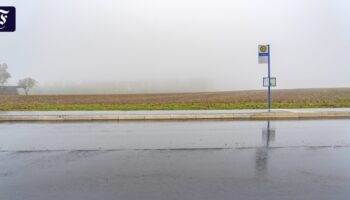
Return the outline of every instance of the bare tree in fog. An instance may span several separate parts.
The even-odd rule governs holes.
[[[26,95],[28,95],[30,89],[34,87],[37,83],[37,81],[33,79],[28,77],[18,81],[18,86],[23,88],[25,92]]]
[[[3,86],[11,76],[9,72],[7,70],[8,67],[6,63],[2,63],[4,64],[0,64],[0,86]]]

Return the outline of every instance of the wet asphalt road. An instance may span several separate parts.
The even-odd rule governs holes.
[[[279,199],[350,199],[350,119],[318,120],[278,121],[265,122],[261,121],[193,121],[92,122],[44,123],[0,123],[0,200],[15,199],[35,200],[48,199],[75,199],[79,200],[112,199],[227,199]]]

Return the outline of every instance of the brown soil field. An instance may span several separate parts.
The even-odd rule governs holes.
[[[267,94],[266,90],[258,90],[254,91],[238,91],[216,92],[182,93],[156,94],[124,94],[102,95],[40,95],[18,96],[0,96],[0,110],[93,110],[135,110],[154,109],[158,110],[165,109],[226,109],[249,108],[264,108],[266,105]],[[278,108],[284,107],[288,108],[307,107],[350,107],[350,88],[339,88],[335,89],[301,89],[279,90],[273,90],[272,95],[273,107]]]

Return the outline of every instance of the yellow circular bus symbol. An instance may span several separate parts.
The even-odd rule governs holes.
[[[261,46],[260,48],[260,52],[264,53],[265,52],[267,51],[267,47],[265,46]]]

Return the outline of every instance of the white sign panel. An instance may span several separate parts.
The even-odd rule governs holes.
[[[276,87],[276,77],[270,77],[270,86],[272,87]],[[263,80],[263,85],[264,87],[268,87],[269,85],[268,77],[264,77]]]
[[[258,62],[260,64],[268,64],[269,50],[269,46],[267,45],[258,45],[258,59],[259,57]]]

